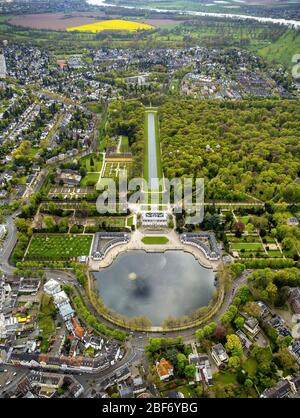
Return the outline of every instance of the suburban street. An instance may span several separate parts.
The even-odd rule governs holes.
[[[7,234],[2,248],[0,250],[0,269],[6,274],[12,274],[14,267],[9,264],[9,259],[12,251],[17,241],[17,230],[15,226],[14,221],[15,217],[21,212],[18,211],[7,217],[5,225],[7,230]]]

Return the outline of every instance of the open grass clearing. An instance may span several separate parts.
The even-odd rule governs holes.
[[[256,359],[252,358],[248,358],[244,363],[243,366],[244,370],[250,375],[248,376],[255,376],[257,369],[257,363]]]
[[[234,250],[241,251],[239,250],[252,251],[264,251],[263,247],[261,243],[232,243],[231,245],[231,249]]]
[[[81,159],[81,165],[86,171],[88,173],[94,172],[98,173],[100,172],[102,168],[103,160],[102,154],[96,155],[92,154],[94,155],[90,155]]]
[[[82,186],[91,186],[95,185],[98,181],[100,174],[98,173],[87,173],[81,181],[80,184]]]

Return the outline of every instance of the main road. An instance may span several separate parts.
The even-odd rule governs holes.
[[[4,273],[9,275],[12,274],[15,268],[9,264],[9,259],[11,254],[16,244],[17,240],[17,230],[14,221],[15,217],[21,212],[18,211],[7,217],[5,225],[7,232],[2,248],[0,248],[0,269]]]

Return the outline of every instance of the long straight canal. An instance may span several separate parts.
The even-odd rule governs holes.
[[[148,130],[147,134],[148,138],[148,185],[149,189],[154,191],[159,190],[159,178],[158,173],[157,154],[157,150],[156,127],[156,122],[155,120],[156,116],[155,112],[147,112],[147,118],[148,118],[147,122]]]

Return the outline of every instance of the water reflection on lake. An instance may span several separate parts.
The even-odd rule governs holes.
[[[109,267],[93,274],[96,279],[96,286],[106,306],[121,314],[129,317],[140,316],[145,316],[151,320],[154,325],[159,325],[169,316],[175,316],[179,317],[189,314],[197,308],[208,305],[214,293],[214,280],[215,276],[212,270],[202,267],[193,255],[180,251],[168,251],[164,253],[147,253],[143,251],[130,251],[119,255]]]

